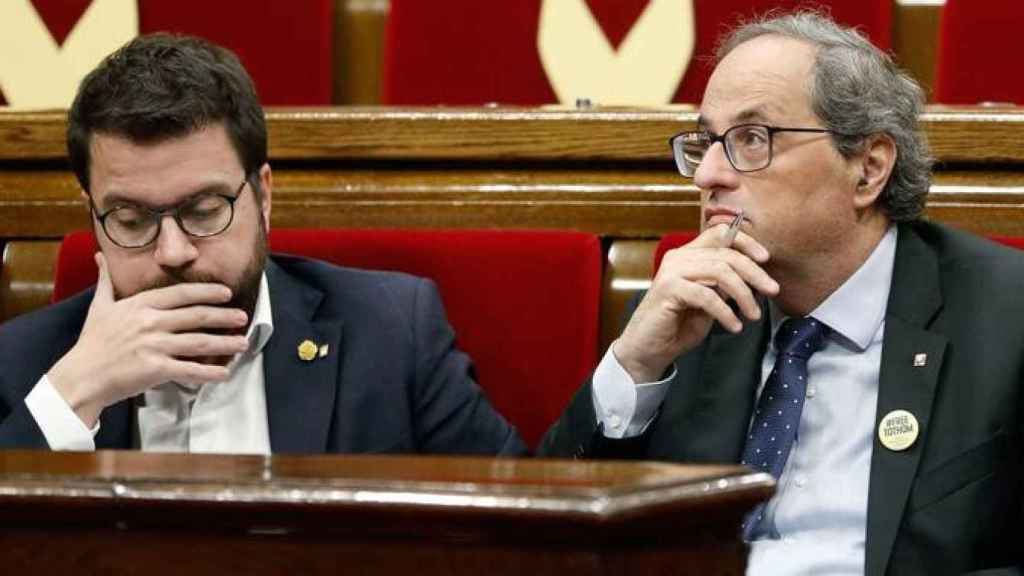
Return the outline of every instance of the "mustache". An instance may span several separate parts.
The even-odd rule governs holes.
[[[164,288],[187,283],[213,283],[225,285],[229,287],[234,291],[234,287],[229,284],[212,273],[180,270],[165,270],[164,275],[148,285],[144,287],[144,291]]]

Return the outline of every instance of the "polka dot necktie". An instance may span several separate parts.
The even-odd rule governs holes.
[[[765,383],[758,401],[753,420],[746,442],[741,463],[759,471],[768,472],[777,480],[781,475],[791,448],[797,434],[806,392],[808,374],[807,363],[810,356],[824,346],[829,328],[811,317],[786,319],[777,332],[774,341],[777,356],[774,367]],[[763,518],[764,504],[754,509],[744,523],[743,530],[746,541],[752,540]]]

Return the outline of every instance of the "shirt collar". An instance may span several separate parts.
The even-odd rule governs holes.
[[[895,259],[897,227],[891,226],[864,263],[835,291],[824,300],[810,315],[830,327],[835,334],[850,342],[862,352],[867,349],[883,320],[885,315]],[[773,302],[769,308],[773,336],[786,318]]]
[[[248,329],[246,336],[249,342],[249,348],[248,353],[254,356],[260,353],[270,338],[274,330],[267,277],[265,271],[261,276],[259,290],[252,321]]]

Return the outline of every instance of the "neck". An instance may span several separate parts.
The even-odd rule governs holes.
[[[835,249],[823,251],[791,262],[781,261],[772,263],[768,272],[780,284],[780,291],[773,301],[786,316],[800,317],[808,315],[822,303],[859,269],[875,249],[889,228],[890,222],[886,216],[878,214],[859,223],[853,231],[840,241],[831,243]]]

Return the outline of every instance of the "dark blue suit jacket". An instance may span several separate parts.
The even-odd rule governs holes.
[[[527,450],[515,430],[494,410],[475,382],[469,358],[454,347],[454,333],[447,322],[440,298],[432,281],[398,273],[355,270],[297,257],[273,256],[266,267],[275,330],[263,353],[267,407],[271,448],[274,453],[454,453],[519,455]],[[47,442],[22,401],[39,379],[77,340],[94,292],[89,290],[63,302],[0,325],[0,357],[4,358],[0,381],[0,447],[47,448]],[[129,399],[106,408],[101,415],[101,429],[96,438],[96,448],[130,448],[135,434],[135,409]],[[329,346],[329,355],[308,363],[297,355],[298,344],[307,339]]]
[[[1024,386],[1024,254],[939,225],[920,222],[900,225],[891,289],[886,313],[874,430],[888,412],[902,408],[916,415],[921,431],[916,443],[901,453],[886,449],[875,436],[871,463],[867,518],[865,573],[869,576],[916,574],[959,574],[1022,564],[1024,559],[1018,530],[1024,520]],[[539,453],[554,456],[628,457],[685,462],[739,462],[761,378],[761,362],[770,338],[770,328],[766,320],[751,322],[737,335],[716,327],[702,345],[676,360],[677,376],[662,405],[658,417],[639,438],[610,441],[596,429],[590,383],[584,385],[542,443]],[[927,366],[915,366],[915,355],[927,354]]]

